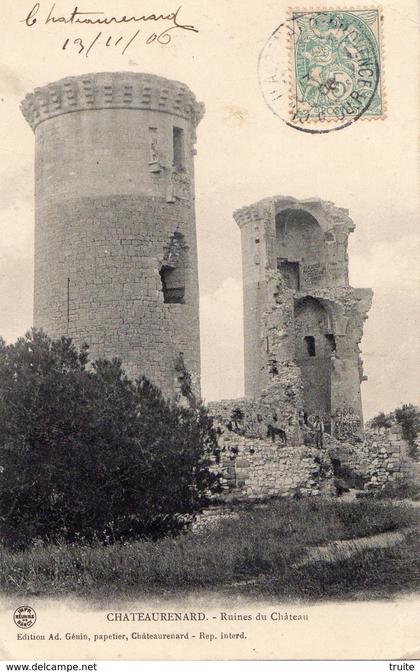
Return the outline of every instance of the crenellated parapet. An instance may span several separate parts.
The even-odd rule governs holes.
[[[69,77],[36,89],[25,97],[21,105],[22,113],[34,131],[40,123],[50,118],[78,111],[93,109],[141,109],[168,113],[190,121],[194,127],[198,125],[204,114],[204,104],[197,101],[190,89],[184,84],[151,74],[128,72],[105,72]]]

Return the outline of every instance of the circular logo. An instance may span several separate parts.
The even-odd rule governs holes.
[[[15,624],[22,629],[26,629],[31,628],[35,624],[36,620],[36,612],[32,607],[28,606],[20,606],[14,611],[13,618]]]
[[[260,55],[258,71],[261,91],[268,107],[289,126],[310,133],[325,133],[343,128],[363,117],[376,117],[382,113],[379,63],[380,59],[379,46],[372,29],[376,20],[376,12],[363,10],[357,13],[342,11],[307,11],[295,12],[274,31],[266,43]]]

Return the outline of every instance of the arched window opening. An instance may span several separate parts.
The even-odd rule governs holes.
[[[323,230],[314,216],[305,210],[288,208],[277,213],[276,218],[276,238],[275,249],[277,260],[277,267],[284,279],[287,286],[295,291],[301,289],[321,286],[325,279],[326,255],[326,248]]]
[[[304,339],[306,343],[307,352],[308,356],[313,357],[317,356],[316,355],[316,351],[315,340],[314,336],[305,336]]]
[[[300,258],[304,253],[306,257],[310,251],[314,254],[323,247],[324,235],[322,230],[317,220],[309,212],[299,209],[285,209],[276,214],[276,237],[279,251],[283,250],[285,254],[281,255],[291,260]]]

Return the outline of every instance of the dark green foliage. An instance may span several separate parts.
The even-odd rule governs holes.
[[[367,478],[354,471],[350,466],[341,463],[341,462],[338,458],[332,458],[331,460],[337,488],[342,490],[341,492],[345,491],[350,488],[360,489],[364,489]]]
[[[192,514],[205,504],[208,492],[216,486],[216,478],[209,469],[215,439],[210,420],[204,408],[186,409],[167,402],[158,390],[145,379],[133,382],[127,378],[118,360],[99,360],[88,366],[87,347],[78,351],[68,338],[52,340],[42,332],[31,331],[11,346],[0,341],[0,535],[7,546],[20,549],[35,539],[50,541],[112,541],[143,536],[155,537],[181,528]]]
[[[389,428],[392,426],[392,422],[390,417],[385,414],[384,412],[380,412],[379,414],[374,417],[370,420],[370,425],[375,428],[380,428],[384,427],[385,428]]]
[[[416,446],[415,442],[419,431],[419,419],[417,410],[412,404],[405,404],[400,408],[396,409],[395,414],[396,420],[401,424],[403,438],[407,441],[411,449],[410,454],[411,458],[416,456]]]

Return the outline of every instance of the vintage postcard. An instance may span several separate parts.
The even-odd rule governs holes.
[[[420,656],[419,546],[420,490],[419,325],[418,8],[414,0],[345,3],[329,0],[315,6],[274,0],[183,0],[119,0],[3,0],[1,8],[0,281],[0,661],[29,661],[260,660],[399,660],[403,670]]]

